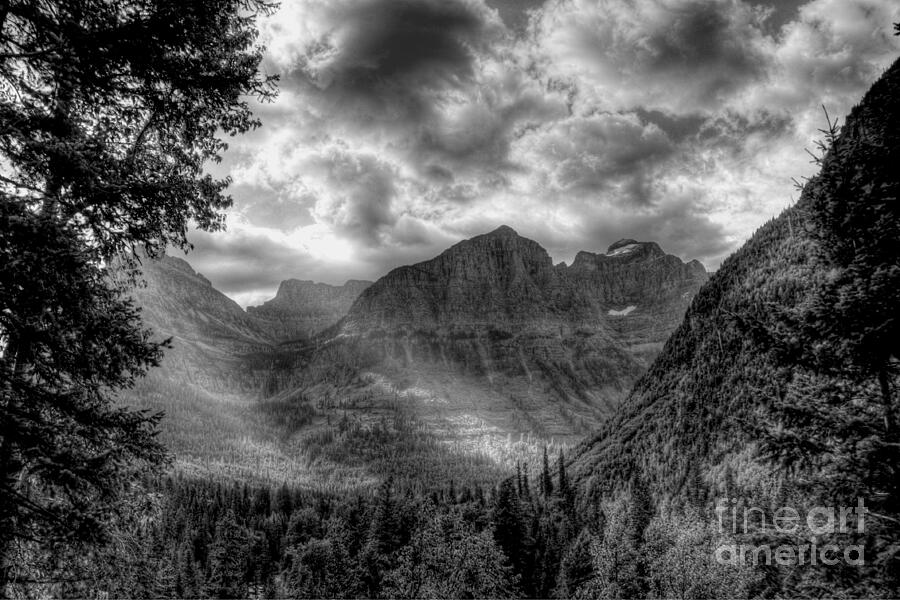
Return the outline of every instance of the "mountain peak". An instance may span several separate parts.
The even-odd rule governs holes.
[[[144,261],[150,261],[151,266],[154,265],[158,268],[167,268],[176,270],[187,276],[195,279],[204,285],[212,287],[211,282],[202,274],[194,270],[192,266],[185,260],[180,257],[164,254],[156,259],[147,257],[143,258]]]
[[[628,238],[624,238],[617,241],[610,245],[606,253],[611,253],[618,249],[623,248],[629,246],[637,245],[641,243],[633,239]]]
[[[334,324],[345,315],[354,301],[372,283],[367,281],[351,280],[340,286],[317,282],[310,280],[288,279],[281,282],[276,293],[275,297],[258,306],[249,306],[246,312],[270,324],[274,337],[280,341],[286,341],[308,337]]]
[[[622,239],[609,246],[605,256],[611,257],[628,256],[639,256],[654,257],[665,256],[665,253],[656,242],[641,242],[631,239]]]
[[[519,234],[515,230],[510,227],[506,225],[502,225],[495,230],[483,235],[493,237],[519,237]]]
[[[316,282],[312,280],[303,280],[291,278],[281,281],[277,290],[275,299],[281,300],[297,294],[301,294],[310,290],[321,289],[326,289],[336,287],[328,284]]]

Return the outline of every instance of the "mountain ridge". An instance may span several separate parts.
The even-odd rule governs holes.
[[[261,322],[276,341],[283,342],[309,338],[333,325],[342,318],[355,300],[373,282],[351,279],[340,285],[332,285],[308,280],[288,279],[281,282],[274,297],[257,306],[248,306],[246,312]]]
[[[337,343],[365,348],[365,354],[382,363],[411,371],[433,365],[485,382],[490,389],[509,389],[512,395],[528,396],[531,403],[542,395],[559,403],[579,421],[598,422],[618,403],[676,325],[692,295],[707,278],[704,267],[664,253],[655,242],[634,242],[629,256],[610,257],[583,252],[578,264],[555,266],[545,248],[504,225],[488,233],[459,242],[432,259],[392,270],[362,293],[342,320],[325,336]],[[626,288],[617,293],[611,291],[620,286]]]
[[[639,242],[631,257],[593,259],[609,265],[601,270],[555,265],[544,247],[506,226],[455,244],[431,260],[396,268],[374,283],[355,281],[338,287],[298,279],[283,281],[275,298],[244,311],[182,260],[171,257],[146,265],[147,287],[137,293],[153,330],[176,337],[162,368],[140,391],[151,407],[188,385],[198,393],[187,397],[188,407],[175,411],[189,424],[224,400],[222,430],[233,430],[240,419],[250,419],[265,438],[256,442],[296,469],[291,456],[329,456],[322,468],[367,480],[368,458],[354,456],[387,421],[390,438],[403,445],[411,433],[429,453],[429,477],[437,477],[437,461],[451,447],[463,463],[475,459],[508,468],[512,461],[535,454],[544,444],[574,444],[611,414],[668,335],[665,327],[647,328],[647,320],[668,310],[674,323],[685,299],[706,275],[652,244]],[[616,273],[629,289],[618,295],[598,295],[601,279]],[[676,283],[652,291],[649,298],[636,299],[656,282]],[[179,445],[192,435],[170,424]],[[350,459],[353,469],[334,466]],[[622,306],[622,299],[636,302],[639,306]],[[345,316],[335,297],[348,306]],[[206,468],[196,458],[192,468]],[[390,451],[369,449],[379,455]]]

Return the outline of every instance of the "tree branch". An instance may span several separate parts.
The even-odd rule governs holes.
[[[0,59],[4,60],[11,59],[32,58],[48,54],[54,51],[57,48],[49,48],[42,50],[29,52],[11,53],[0,53]]]

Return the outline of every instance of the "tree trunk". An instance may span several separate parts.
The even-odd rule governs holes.
[[[890,442],[894,434],[895,430],[891,387],[888,372],[886,368],[879,369],[878,378],[881,391],[884,419],[884,425],[886,437]]]

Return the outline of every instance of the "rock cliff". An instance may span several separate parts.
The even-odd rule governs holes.
[[[289,279],[281,282],[275,297],[261,305],[248,307],[247,312],[279,342],[290,341],[307,338],[337,323],[347,312],[352,304],[365,289],[371,285],[370,281],[351,280],[340,286],[336,286],[304,280]]]
[[[577,254],[571,266],[558,266],[562,276],[578,293],[598,303],[615,338],[647,365],[662,348],[664,342],[679,324],[693,297],[709,277],[703,265],[695,260],[686,263],[676,256],[668,255],[654,242],[639,242],[625,238],[615,243],[603,254],[581,252]]]
[[[554,265],[548,253],[538,243],[522,237],[507,226],[459,243],[433,259],[393,270],[362,293],[336,331],[341,343],[363,344],[383,360],[408,367],[420,363],[437,364],[485,379],[494,387],[521,384],[545,391],[549,396],[577,406],[593,420],[610,412],[618,403],[679,322],[692,296],[708,277],[701,264],[665,254],[657,244],[624,240],[613,245],[606,254],[579,253],[572,265]]]

